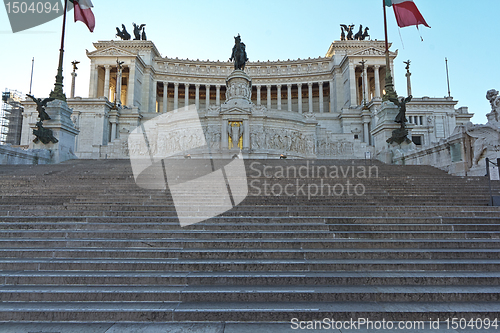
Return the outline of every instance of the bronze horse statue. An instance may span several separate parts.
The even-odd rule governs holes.
[[[354,40],[364,40],[368,37],[369,37],[368,31],[369,29],[367,26],[364,30],[364,32],[361,24],[359,30],[354,36]]]
[[[115,35],[119,37],[123,40],[130,40],[131,36],[127,31],[123,23],[122,26],[123,30],[120,30],[117,26],[116,28],[117,34]]]
[[[245,44],[241,42],[241,38],[239,34],[237,35],[239,36],[234,37],[235,41],[235,44],[232,50],[232,54],[229,60],[233,61],[234,58],[234,69],[237,70],[244,70],[245,65],[247,60],[248,60],[247,55],[245,49]]]

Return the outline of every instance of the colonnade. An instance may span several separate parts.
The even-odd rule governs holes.
[[[287,84],[253,84],[252,100],[258,106],[264,105],[269,109],[283,110],[283,96],[286,90],[286,110],[292,112],[294,102],[298,106],[296,110],[298,113],[313,112],[330,112],[328,104],[325,108],[325,102],[331,102],[330,97],[333,96],[332,89],[332,81],[328,82],[330,86],[330,92],[325,95],[329,99],[325,99],[324,88],[324,82],[314,82]],[[225,90],[225,86],[218,84],[213,85],[209,84],[189,83],[184,83],[165,81],[156,81],[158,85],[160,82],[163,86],[163,97],[159,96],[157,102],[162,104],[162,109],[156,111],[161,112],[173,111],[168,108],[169,103],[168,90],[173,84],[173,109],[179,108],[180,91],[179,85],[184,86],[184,106],[189,104],[189,96],[190,87],[194,85],[195,89],[195,95],[194,99],[196,107],[200,108],[200,92],[203,86],[205,86],[205,109],[212,105],[219,106],[221,103],[221,89]],[[303,88],[307,87],[307,106],[303,107]],[[320,106],[315,106],[315,97],[313,94],[313,87],[316,83],[318,94],[316,102]],[[210,93],[215,88],[215,101],[210,99]],[[262,91],[266,91],[266,100],[262,102]]]
[[[118,70],[116,65],[96,65],[92,59],[91,64],[91,68],[89,90],[89,98],[98,98],[104,96],[109,100],[113,100],[116,98],[117,102],[127,105],[133,105],[133,93],[127,93],[134,91],[135,79],[135,74],[136,70],[135,65],[135,60],[130,61],[130,64],[126,65],[122,65],[122,72]],[[126,90],[126,96],[122,96],[122,79],[123,77],[127,79]],[[104,78],[100,77],[100,73],[104,69]],[[123,97],[127,98],[125,100],[121,99]]]

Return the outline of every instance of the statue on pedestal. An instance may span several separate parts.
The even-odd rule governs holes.
[[[53,133],[51,129],[44,128],[41,120],[36,124],[37,128],[33,130],[33,134],[37,137],[32,142],[36,143],[39,141],[43,143],[43,144],[47,144],[51,142],[56,143],[59,141],[53,136]]]
[[[498,96],[499,92],[494,89],[492,89],[487,91],[486,98],[490,103],[491,107],[491,112],[486,115],[488,120],[488,123],[498,126],[500,125],[500,96]]]
[[[406,117],[406,104],[411,101],[412,97],[411,95],[406,98],[402,97],[400,102],[398,99],[390,98],[388,99],[392,102],[397,106],[399,107],[399,112],[395,118],[395,122],[402,124],[406,123],[408,121]]]
[[[38,111],[38,115],[41,121],[47,120],[51,119],[49,115],[45,112],[45,106],[46,106],[48,102],[55,100],[55,98],[46,98],[42,100],[41,98],[36,98],[32,95],[28,94],[26,94],[26,96],[32,99],[37,105],[36,111],[37,110]]]
[[[32,141],[36,144],[40,140],[43,144],[47,144],[50,142],[57,143],[58,141],[53,135],[52,129],[43,128],[43,120],[51,120],[50,116],[46,113],[45,108],[48,102],[55,100],[55,98],[46,98],[42,100],[41,98],[35,98],[33,95],[27,94],[25,95],[29,97],[37,104],[37,108],[39,120],[36,124],[38,129],[34,129],[33,134],[37,137]]]
[[[412,97],[411,95],[406,98],[401,98],[401,102],[397,99],[393,98],[389,98],[389,100],[399,107],[399,112],[395,118],[395,122],[401,124],[400,128],[393,131],[391,137],[386,141],[390,144],[394,142],[400,144],[404,142],[411,143],[411,140],[407,137],[408,133],[406,126],[406,122],[408,121],[406,117],[406,104],[411,101]]]
[[[230,122],[228,128],[228,134],[231,139],[232,143],[232,148],[234,149],[238,148],[239,141],[244,131],[243,124],[240,122]]]
[[[248,60],[245,48],[245,44],[241,42],[241,38],[239,34],[237,35],[239,36],[234,37],[235,41],[235,44],[232,50],[232,54],[229,60],[233,61],[234,58],[234,69],[237,70],[244,70],[245,65],[247,60]]]

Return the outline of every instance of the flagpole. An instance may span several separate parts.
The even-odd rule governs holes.
[[[64,101],[66,101],[66,97],[63,91],[63,59],[64,47],[65,29],[66,23],[67,1],[69,0],[64,0],[64,7],[63,20],[61,40],[61,44],[59,52],[59,61],[55,84],[54,86],[54,90],[50,92],[50,97]]]
[[[446,57],[445,56],[446,70],[447,79],[448,91],[448,97],[451,97],[450,86],[449,78],[448,65],[448,61]]]
[[[30,87],[29,93],[31,96],[32,88],[33,75],[34,65],[34,56],[32,59],[32,67],[31,72]]]
[[[385,39],[385,51],[386,63],[385,86],[385,93],[383,97],[383,101],[387,101],[391,98],[397,99],[397,94],[394,89],[393,80],[390,67],[389,47],[388,40],[387,22],[386,13],[386,7],[385,0],[382,0],[383,4],[384,23]]]

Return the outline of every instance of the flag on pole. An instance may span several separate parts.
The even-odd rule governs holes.
[[[91,9],[93,6],[91,0],[70,0],[74,6],[74,21],[81,21],[86,24],[89,30],[93,32],[95,25],[95,18],[93,13]]]
[[[392,6],[395,14],[397,23],[400,28],[409,26],[414,25],[418,26],[420,24],[430,28],[430,27],[426,22],[422,15],[413,1],[414,0],[385,0],[385,5],[390,7]]]

